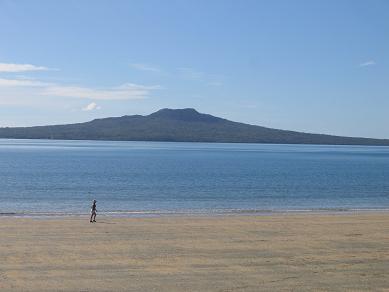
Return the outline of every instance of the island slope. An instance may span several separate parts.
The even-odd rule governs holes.
[[[193,109],[162,109],[147,116],[137,115],[96,119],[89,122],[73,124],[27,127],[0,128],[0,138],[31,139],[58,139],[81,140],[108,140],[131,141],[158,141],[181,142],[206,142],[241,143],[266,143],[289,144],[314,144],[347,145],[389,145],[389,139],[379,139],[333,136],[334,135],[315,134],[269,128],[236,122],[206,114],[200,113]]]

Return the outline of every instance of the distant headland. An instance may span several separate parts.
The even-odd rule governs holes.
[[[165,108],[146,116],[136,115],[96,119],[89,122],[72,124],[26,127],[0,128],[0,138],[31,139],[88,140],[144,141],[189,142],[243,143],[303,144],[348,145],[366,145],[389,146],[389,139],[379,139],[335,136],[331,135],[307,133],[276,129],[236,122],[206,114],[200,113],[194,109],[189,108],[183,109],[169,109]]]

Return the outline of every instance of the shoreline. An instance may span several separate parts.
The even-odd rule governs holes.
[[[98,217],[109,218],[130,218],[165,217],[200,217],[245,216],[261,216],[284,215],[305,215],[325,215],[360,214],[389,213],[389,208],[321,208],[319,209],[303,209],[269,210],[247,209],[226,209],[204,210],[140,210],[118,211],[108,211],[98,212]],[[90,213],[82,212],[45,212],[0,212],[0,218],[50,218],[85,217],[90,216]]]

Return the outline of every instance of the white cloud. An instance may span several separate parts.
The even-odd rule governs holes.
[[[10,79],[0,78],[0,87],[36,87],[49,86],[49,83],[45,83],[43,82],[30,79]]]
[[[111,88],[103,89],[97,89],[85,87],[73,86],[69,86],[57,85],[49,86],[43,91],[44,95],[65,97],[80,98],[100,100],[119,100],[140,99],[144,99],[149,95],[151,90],[158,89],[161,87],[157,86],[146,86],[129,83],[120,86]]]
[[[18,72],[37,71],[46,71],[51,70],[48,68],[43,66],[39,66],[28,64],[22,64],[4,63],[0,63],[0,72],[4,72],[13,73]]]
[[[130,64],[130,68],[131,67],[138,70],[145,71],[155,72],[159,72],[161,71],[160,69],[150,65],[141,63],[134,63]]]
[[[21,106],[25,105],[37,107],[57,106],[61,105],[74,104],[76,108],[86,111],[97,110],[102,108],[96,103],[100,100],[121,100],[144,99],[149,97],[154,90],[161,89],[161,86],[148,86],[130,83],[126,83],[118,86],[104,87],[98,87],[69,84],[59,81],[48,81],[36,79],[20,74],[27,71],[40,71],[51,70],[49,68],[27,64],[22,64],[0,63],[0,105],[10,105]],[[90,101],[84,108],[80,103],[82,99]],[[14,77],[8,77],[11,73]],[[2,73],[6,74],[6,76],[2,76]],[[146,69],[151,71],[151,68]]]
[[[97,89],[88,87],[72,86],[68,86],[60,84],[46,83],[40,81],[30,80],[4,79],[0,79],[0,106],[15,106],[20,107],[27,106],[33,108],[60,109],[71,108],[90,112],[101,109],[98,101],[105,100],[119,101],[140,99],[139,100],[148,98],[152,93],[152,91],[161,87],[155,86],[146,86],[131,84],[126,84],[112,88],[102,89]],[[86,101],[85,106],[81,103]]]
[[[100,89],[98,89],[87,87],[64,85],[52,83],[46,83],[38,80],[28,79],[10,79],[0,78],[0,88],[25,88],[31,91],[34,89],[35,95],[38,94],[48,96],[66,97],[87,99],[104,100],[119,100],[142,99],[147,98],[150,94],[152,90],[160,89],[160,86],[146,86],[128,83],[115,87]]]
[[[376,62],[374,60],[370,60],[359,64],[359,67],[364,67],[369,66],[376,65]]]
[[[82,111],[88,111],[99,110],[102,108],[99,106],[94,102],[93,102],[91,103],[86,106],[82,108]]]

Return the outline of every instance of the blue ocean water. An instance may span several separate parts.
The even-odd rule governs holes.
[[[92,199],[97,199],[98,211],[108,214],[120,214],[185,212],[194,213],[261,211],[382,209],[389,209],[389,147],[296,145],[183,143],[135,142],[22,140],[6,140],[0,140],[0,213],[32,214],[36,213],[71,214],[88,213]]]

